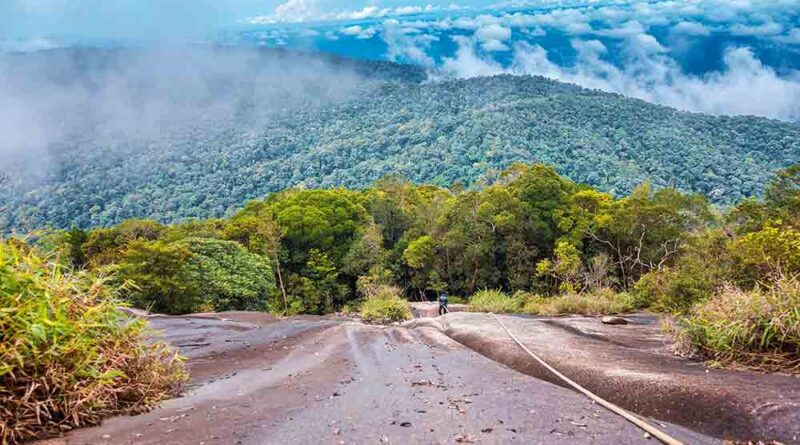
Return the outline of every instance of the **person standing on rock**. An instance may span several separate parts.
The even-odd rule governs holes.
[[[448,301],[446,293],[442,290],[439,296],[439,306],[438,313],[440,316],[449,312],[448,308],[447,307]]]

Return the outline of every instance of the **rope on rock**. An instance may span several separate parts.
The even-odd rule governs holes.
[[[619,415],[667,445],[684,445],[682,442],[672,437],[665,432],[646,422],[632,413],[598,396],[567,377],[551,366],[525,346],[507,327],[496,314],[492,313],[491,314],[503,328],[508,335],[527,353],[548,370],[575,389],[609,410]]]

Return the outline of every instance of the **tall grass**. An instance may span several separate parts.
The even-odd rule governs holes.
[[[761,370],[800,373],[800,281],[795,278],[781,278],[769,287],[745,291],[731,286],[723,288],[706,301],[694,307],[688,317],[673,322],[669,327],[675,341],[674,348],[677,353],[685,355],[699,354],[715,364]]]
[[[514,313],[522,311],[523,301],[521,298],[514,298],[499,290],[486,289],[477,292],[469,298],[468,310],[474,312]]]
[[[546,297],[524,292],[518,292],[510,296],[498,290],[485,290],[477,292],[471,297],[468,307],[470,311],[481,312],[512,313],[522,313],[540,315],[584,314],[582,315],[613,314],[633,311],[636,307],[635,300],[631,295],[624,293],[617,293],[610,289],[600,289],[594,292],[584,293],[571,293],[559,296]]]
[[[0,241],[0,443],[14,443],[64,432],[73,428],[99,423],[104,416],[123,413],[135,413],[149,409],[169,395],[177,394],[186,378],[180,359],[163,344],[143,341],[144,321],[129,319],[117,309],[119,303],[113,290],[101,279],[86,273],[68,274],[17,240]]]
[[[576,314],[589,315],[595,315],[616,314],[630,312],[636,309],[634,298],[629,294],[616,292],[610,289],[599,289],[588,293],[572,293],[540,300],[537,306],[529,307],[529,312],[544,315]]]

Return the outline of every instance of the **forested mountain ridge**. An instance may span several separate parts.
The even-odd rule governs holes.
[[[683,112],[614,94],[591,90],[539,77],[506,75],[458,80],[419,82],[415,67],[396,81],[386,81],[386,73],[405,72],[402,66],[373,65],[382,74],[355,88],[351,95],[307,108],[292,107],[264,118],[251,119],[259,104],[241,100],[234,115],[201,119],[161,140],[157,132],[133,143],[114,139],[111,145],[127,146],[122,150],[109,150],[106,136],[102,145],[90,134],[60,142],[54,168],[39,183],[10,186],[0,193],[0,228],[30,229],[39,227],[100,226],[135,217],[172,221],[193,217],[213,217],[228,214],[251,199],[292,186],[361,188],[384,175],[399,173],[416,182],[432,182],[439,185],[492,183],[497,172],[515,162],[553,164],[561,174],[577,182],[587,183],[618,196],[630,192],[636,184],[649,180],[656,187],[673,185],[680,190],[703,193],[716,203],[727,204],[748,196],[758,196],[775,170],[800,160],[800,125],[761,118],[716,116]]]

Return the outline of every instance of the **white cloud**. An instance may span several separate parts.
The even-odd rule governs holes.
[[[60,45],[52,40],[41,38],[34,38],[36,39],[18,40],[0,40],[0,53],[7,52],[30,52],[51,49],[60,47]]]
[[[357,25],[347,27],[343,28],[338,32],[341,34],[355,37],[358,39],[368,39],[374,36],[376,32],[375,28],[371,27],[362,28],[361,26]]]
[[[320,32],[314,29],[309,28],[305,28],[301,30],[300,30],[299,34],[303,37],[315,37],[321,34],[320,33]]]
[[[360,26],[356,25],[352,26],[346,27],[340,30],[340,33],[346,35],[357,35],[361,33],[362,29]]]
[[[497,41],[501,42],[507,40],[511,37],[511,29],[494,23],[479,28],[475,33],[475,37],[482,42],[493,41]]]
[[[679,34],[693,36],[706,36],[710,35],[710,30],[704,25],[700,23],[687,21],[681,21],[672,27],[672,32]]]
[[[776,35],[782,33],[783,27],[781,24],[773,22],[769,22],[757,25],[734,24],[730,29],[730,34],[745,36],[761,36]]]
[[[499,52],[511,50],[508,46],[500,40],[495,39],[491,39],[483,42],[481,46],[485,51],[494,52]]]
[[[631,14],[630,10],[611,6],[613,7],[602,7],[596,10],[594,17],[603,21],[611,23],[619,23],[627,19]]]
[[[596,31],[597,34],[610,37],[619,38],[626,38],[642,34],[646,32],[645,27],[638,21],[633,20],[623,23],[622,25],[611,28]]]
[[[383,30],[381,36],[387,46],[387,59],[397,62],[409,62],[431,67],[434,65],[434,59],[427,54],[427,50],[434,41],[438,40],[437,37],[418,32],[411,33],[407,32],[407,28],[395,19],[388,19],[383,22]]]
[[[461,77],[469,77],[504,73],[540,75],[592,88],[615,92],[685,110],[718,114],[750,114],[792,120],[800,119],[800,72],[795,71],[787,76],[779,76],[774,70],[760,62],[749,48],[731,48],[725,52],[723,61],[724,69],[704,76],[694,76],[683,73],[679,65],[665,54],[652,36],[643,34],[624,40],[628,58],[620,68],[602,59],[608,49],[598,40],[573,40],[572,44],[578,54],[575,66],[561,67],[549,60],[546,49],[523,42],[514,45],[514,58],[511,66],[503,67],[492,60],[480,57],[474,50],[474,41],[464,38],[458,39],[459,48],[455,57],[445,61],[442,68],[449,74]]]
[[[349,21],[384,18],[392,16],[400,16],[442,11],[452,11],[465,9],[457,5],[449,5],[445,7],[436,6],[429,4],[425,6],[401,6],[394,8],[383,8],[373,5],[364,6],[361,10],[330,11],[324,12],[316,0],[290,0],[277,6],[272,14],[250,17],[243,21],[250,24],[263,24],[296,23],[311,21]]]
[[[247,20],[248,23],[255,24],[270,24],[284,22],[302,22],[311,19],[320,14],[320,11],[318,6],[316,0],[289,0],[286,2],[278,5],[272,14],[253,17]]]
[[[535,37],[539,37],[547,35],[547,32],[542,28],[538,26],[535,26],[531,28],[524,28],[523,27],[522,32],[528,35]]]
[[[424,8],[417,6],[403,6],[395,9],[395,13],[399,15],[417,14],[423,12]],[[433,7],[430,5],[428,5],[428,7]]]
[[[450,74],[455,74],[461,77],[471,77],[492,75],[500,73],[504,71],[502,66],[492,60],[487,60],[478,56],[474,50],[473,40],[463,36],[457,36],[453,38],[459,46],[454,57],[450,58],[445,58],[442,67],[443,71]]]
[[[646,54],[651,53],[661,53],[667,50],[663,47],[654,36],[644,33],[640,33],[629,38],[629,43],[625,50],[629,52]]]
[[[342,12],[331,15],[322,16],[322,18],[328,19],[345,20],[361,20],[369,18],[378,18],[388,16],[392,11],[387,8],[379,8],[375,6],[367,6],[359,10]]]
[[[597,55],[607,53],[607,49],[605,45],[598,40],[586,40],[572,39],[571,44],[578,53],[585,53],[590,52]]]

